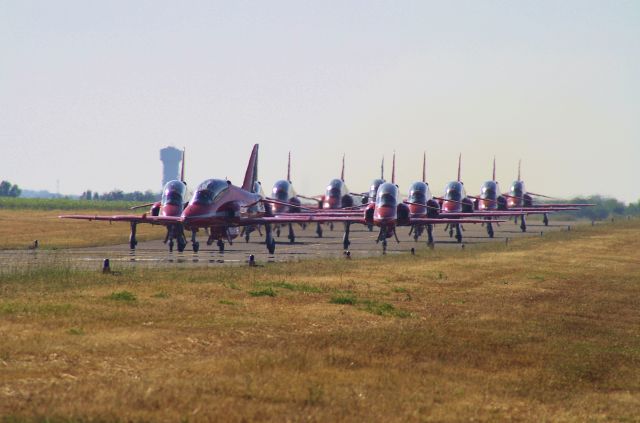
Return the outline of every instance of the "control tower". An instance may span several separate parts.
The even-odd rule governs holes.
[[[179,179],[179,165],[182,158],[182,151],[173,147],[167,147],[160,150],[160,159],[163,163],[163,171],[162,188],[169,181]]]

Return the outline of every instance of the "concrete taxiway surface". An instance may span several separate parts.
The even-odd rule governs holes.
[[[287,237],[288,230],[284,227],[276,238],[277,244],[275,254],[269,254],[264,244],[264,237],[253,231],[249,242],[245,242],[244,238],[237,238],[232,245],[226,244],[224,253],[220,253],[215,243],[207,247],[204,233],[200,232],[200,252],[194,253],[189,244],[183,253],[176,252],[169,253],[167,246],[160,241],[140,242],[135,251],[130,250],[128,244],[98,247],[58,250],[44,250],[30,251],[20,250],[0,251],[0,263],[5,271],[9,269],[52,263],[67,263],[76,268],[99,269],[104,259],[109,258],[113,268],[122,267],[195,266],[244,265],[252,253],[258,263],[293,261],[324,257],[342,257],[344,253],[342,244],[343,228],[342,224],[337,224],[332,232],[325,224],[323,238],[318,238],[315,232],[315,225],[308,226],[305,230],[295,225],[296,241],[289,244]],[[469,248],[488,242],[507,243],[507,239],[511,240],[523,237],[540,236],[551,231],[566,231],[578,222],[552,222],[546,227],[537,219],[531,218],[528,223],[527,232],[523,233],[513,222],[506,222],[497,227],[493,239],[489,238],[484,227],[478,224],[467,224],[463,233],[463,243],[459,244],[444,231],[444,225],[437,225],[434,230],[435,249],[448,248],[460,249]],[[382,255],[382,246],[375,242],[377,235],[376,228],[371,232],[363,225],[352,225],[350,252],[352,258]],[[397,233],[401,242],[397,243],[392,237],[388,241],[387,254],[409,253],[412,247],[418,250],[428,248],[425,234],[416,243],[412,237],[408,235],[409,227],[398,228]],[[128,229],[123,224],[123,232]]]

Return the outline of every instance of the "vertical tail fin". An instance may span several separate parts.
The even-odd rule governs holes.
[[[461,152],[459,155],[458,166],[457,181],[460,182],[461,180]]]
[[[242,187],[243,190],[249,191],[253,191],[255,183],[258,179],[258,147],[260,146],[256,143],[253,147],[246,171]]]
[[[344,183],[345,177],[344,178],[345,173],[345,155],[343,154],[342,162],[341,179]]]
[[[422,182],[425,183],[426,183],[426,152],[423,152],[423,161],[422,178]]]
[[[518,173],[517,180],[520,181],[521,179],[521,158],[518,163]]]
[[[184,184],[185,182],[185,155],[186,149],[187,148],[183,147],[182,156],[181,165],[180,182],[181,180]]]
[[[494,155],[493,161],[493,165],[492,180],[495,181],[496,181],[496,160]]]
[[[287,181],[290,182],[291,182],[290,171],[291,173],[291,154],[289,150],[288,157],[287,174]]]
[[[391,183],[394,184],[395,184],[395,150],[393,154],[392,165],[392,172]]]
[[[382,157],[381,166],[381,179],[384,180],[384,156]]]

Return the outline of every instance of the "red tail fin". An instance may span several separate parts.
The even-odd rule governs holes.
[[[495,181],[496,181],[496,160],[494,155],[493,162],[493,167],[492,180]]]
[[[255,183],[258,179],[258,144],[255,144],[252,151],[248,164],[243,183],[242,188],[247,191],[253,191]]]
[[[422,182],[425,182],[426,184],[426,152],[424,152],[423,155],[423,161],[422,178]]]
[[[344,183],[345,177],[344,178],[345,171],[345,155],[343,154],[342,162],[341,179]]]
[[[287,174],[287,181],[291,182],[290,174],[291,168],[291,154],[289,151],[288,155],[288,159]]]
[[[521,179],[521,158],[518,163],[518,173],[517,180],[520,181]]]
[[[459,155],[458,165],[458,169],[457,180],[459,183],[461,180],[461,152]]]
[[[180,179],[184,184],[185,182],[185,154],[186,148],[183,147],[181,165],[181,170]]]
[[[391,183],[394,184],[395,184],[395,150],[393,154],[392,165],[392,174]]]

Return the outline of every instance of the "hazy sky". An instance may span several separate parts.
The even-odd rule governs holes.
[[[455,176],[458,152],[463,153],[463,180],[469,192],[478,193],[481,183],[490,177],[493,155],[498,159],[498,179],[505,189],[516,175],[518,158],[523,158],[522,175],[530,191],[557,196],[601,193],[631,202],[640,199],[638,162],[640,158],[640,1],[300,1],[54,1],[0,0],[0,176],[26,188],[55,190],[59,179],[61,192],[160,189],[161,167],[159,149],[168,145],[187,148],[187,179],[192,186],[209,177],[228,178],[240,185],[252,144],[260,142],[260,177],[266,189],[285,175],[287,151],[293,152],[292,178],[297,191],[311,195],[322,193],[329,180],[339,175],[342,154],[346,153],[346,182],[352,191],[364,191],[378,173],[381,156],[386,156],[389,178],[392,150],[397,152],[398,182],[402,191],[421,176],[422,151],[428,152],[428,180],[436,194]]]

